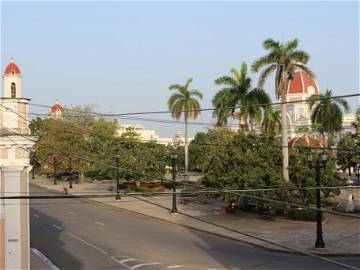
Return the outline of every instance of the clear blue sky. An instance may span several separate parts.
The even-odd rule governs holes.
[[[23,93],[35,103],[52,104],[58,98],[64,105],[79,104],[95,105],[96,111],[117,112],[127,112],[161,110],[167,110],[166,102],[170,94],[168,86],[173,83],[183,83],[190,77],[194,78],[193,87],[201,90],[204,94],[203,107],[211,107],[211,99],[218,89],[213,83],[214,79],[229,72],[232,67],[239,67],[242,61],[251,62],[266,52],[260,47],[263,40],[270,37],[284,41],[297,37],[300,41],[299,47],[307,51],[312,56],[308,66],[315,71],[320,89],[332,88],[336,95],[347,94],[359,91],[359,2],[229,2],[225,3],[209,2],[42,2],[7,2],[1,1],[1,58],[2,70],[13,56],[23,73]],[[144,123],[146,127],[155,128],[163,136],[170,136],[182,129],[182,125],[172,125]],[[203,113],[198,121],[211,122],[211,113]],[[273,81],[265,86],[273,98]],[[359,103],[359,98],[349,100],[353,108]],[[191,134],[204,128],[191,126]],[[255,86],[258,74],[251,74]],[[155,115],[146,117],[169,118],[165,116]]]

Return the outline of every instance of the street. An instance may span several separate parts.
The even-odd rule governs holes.
[[[273,252],[253,247],[249,245],[187,228],[101,204],[85,199],[32,199],[30,203],[30,230],[31,246],[39,250],[61,269],[188,269],[317,269],[345,269],[338,266],[309,257]],[[359,259],[354,257],[334,258],[344,263],[359,267]],[[55,194],[31,184],[30,189],[33,195],[38,194],[44,195]]]

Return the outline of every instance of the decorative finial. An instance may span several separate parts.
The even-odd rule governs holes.
[[[14,63],[14,58],[10,58],[10,62],[13,63]]]

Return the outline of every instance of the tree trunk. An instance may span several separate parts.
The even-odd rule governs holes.
[[[186,111],[185,114],[185,135],[184,133],[185,137],[185,177],[187,180],[188,172],[188,119]]]
[[[288,144],[288,126],[286,114],[286,103],[282,103],[281,105],[281,109],[282,129],[282,154],[283,158],[282,167],[282,171],[283,177],[285,181],[289,181],[289,176],[288,167],[289,163]],[[286,102],[285,96],[283,93],[281,100],[282,102]]]

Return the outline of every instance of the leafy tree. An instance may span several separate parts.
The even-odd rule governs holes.
[[[291,181],[295,187],[300,188],[311,187],[316,186],[315,175],[315,168],[311,168],[310,164],[309,164],[307,159],[311,149],[307,147],[293,147],[290,152],[290,164],[289,168],[290,176]],[[339,176],[337,172],[335,160],[333,156],[330,151],[326,151],[328,159],[327,158],[325,169],[321,169],[320,180],[321,178],[321,185],[328,186],[334,186],[338,185],[342,183]],[[302,204],[308,205],[316,203],[316,194],[315,190],[301,189],[292,193],[293,197],[302,201]],[[339,190],[335,189],[329,190],[322,190],[324,198],[339,194]],[[315,154],[316,158],[320,158],[320,152]]]
[[[251,80],[247,75],[247,66],[245,62],[243,62],[239,71],[233,68],[231,71],[232,76],[223,76],[215,80],[215,84],[224,86],[215,96],[212,102],[215,108],[214,114],[217,118],[217,125],[222,125],[227,123],[227,118],[232,115],[237,117],[240,122],[241,128],[243,124],[247,125],[247,119],[250,123],[250,129],[252,129],[254,124],[261,122],[262,114],[260,107],[260,104],[265,104],[270,102],[270,98],[262,89],[251,89]],[[241,109],[235,114],[235,106],[241,106]]]
[[[358,108],[355,115],[355,121],[352,123],[356,130],[357,135],[360,136],[360,107],[358,107]]]
[[[305,51],[297,50],[298,42],[297,38],[286,43],[282,43],[272,39],[268,39],[263,42],[263,48],[269,52],[268,54],[256,60],[252,65],[252,70],[255,72],[262,70],[260,74],[258,85],[259,88],[263,88],[264,83],[267,80],[271,73],[275,72],[275,93],[277,98],[282,101],[285,102],[287,94],[286,86],[288,81],[292,79],[297,68],[302,70],[311,77],[315,77],[313,73],[309,68],[304,65],[309,61],[309,56]],[[281,103],[282,130],[282,146],[288,146],[288,141],[286,111],[286,103]],[[288,160],[289,156],[287,147],[282,148],[283,162],[283,178],[287,181],[289,181],[288,168]],[[300,60],[303,64],[296,61]]]
[[[267,107],[264,113],[264,118],[262,122],[262,130],[264,134],[271,136],[276,136],[280,134],[281,128],[281,113],[279,110],[275,111],[270,107]]]
[[[307,101],[308,101],[309,106],[312,111],[311,116],[311,120],[313,127],[317,128],[323,136],[323,142],[325,145],[325,132],[328,136],[330,141],[333,136],[336,132],[340,131],[342,127],[343,117],[343,111],[348,111],[349,107],[347,101],[341,98],[333,99],[331,90],[326,90],[325,94],[315,95],[310,96]]]
[[[185,85],[174,84],[169,87],[169,90],[176,92],[171,95],[168,101],[168,106],[172,113],[172,117],[178,120],[184,115],[185,129],[185,174],[188,175],[188,119],[196,119],[200,112],[200,104],[198,100],[204,98],[199,90],[189,90],[189,87],[193,79],[188,79]]]
[[[353,167],[360,163],[360,138],[358,134],[356,134],[346,133],[344,137],[340,139],[339,143],[337,145],[337,149],[336,153],[337,157],[337,162],[341,167],[342,170],[345,170],[349,168],[349,167]]]

